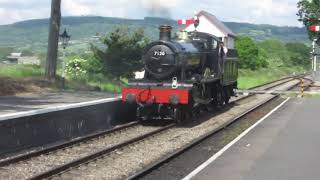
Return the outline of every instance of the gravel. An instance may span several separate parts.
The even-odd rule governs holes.
[[[74,145],[74,146],[63,149],[43,155],[30,159],[9,165],[4,167],[0,167],[0,177],[6,177],[7,180],[16,179],[26,179],[32,177],[32,176],[51,169],[51,168],[59,166],[74,160],[88,155],[94,152],[96,152],[105,148],[110,147],[130,139],[137,137],[155,130],[160,128],[159,127],[145,126],[138,125],[132,128],[125,129],[105,136],[100,137],[84,143]]]

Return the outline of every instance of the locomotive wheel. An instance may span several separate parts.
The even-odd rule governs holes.
[[[150,119],[150,118],[149,114],[146,114],[143,110],[143,108],[139,107],[138,107],[136,111],[136,120],[139,121],[145,121]]]
[[[230,96],[229,96],[225,98],[225,104],[229,104],[230,98]]]
[[[216,100],[216,104],[218,107],[222,107],[224,105],[225,99],[223,93],[223,91],[218,91],[216,95],[217,95]]]
[[[183,120],[183,112],[181,107],[177,107],[173,109],[173,120],[177,123],[181,123]]]
[[[136,119],[137,121],[141,121],[142,120],[141,113],[141,108],[139,107],[137,107],[136,112]]]
[[[227,87],[224,91],[225,96],[224,100],[225,104],[229,104],[230,98],[231,98],[229,89]]]

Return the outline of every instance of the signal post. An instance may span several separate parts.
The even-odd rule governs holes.
[[[312,53],[312,67],[314,72],[318,71],[317,70],[317,60],[316,47],[316,43],[317,39],[314,39],[312,45],[313,48]]]
[[[315,73],[317,70],[317,56],[318,54],[316,52],[316,45],[320,45],[320,35],[319,38],[313,40],[312,47],[313,49],[311,53],[312,55],[312,68]],[[320,30],[320,25],[311,25],[310,27],[310,31],[313,32],[318,32],[319,34]]]

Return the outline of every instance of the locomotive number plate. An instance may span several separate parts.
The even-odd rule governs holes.
[[[158,51],[154,51],[154,56],[166,56],[166,52],[164,51],[160,51],[162,50]]]

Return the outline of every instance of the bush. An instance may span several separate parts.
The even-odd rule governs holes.
[[[142,61],[141,63],[142,55],[143,51],[148,41],[144,36],[144,31],[141,29],[131,34],[129,33],[128,28],[117,28],[115,31],[107,35],[106,37],[102,38],[102,42],[107,48],[104,50],[102,50],[98,47],[92,45],[92,50],[94,57],[100,60],[101,64],[103,64],[103,73],[107,75],[111,75],[113,77],[118,80],[122,77],[126,77],[127,78],[132,76],[134,71],[139,70],[142,66]]]
[[[72,59],[67,62],[65,72],[68,76],[73,77],[77,77],[85,75],[87,72],[88,63],[87,60],[84,59],[79,57],[73,57]]]

